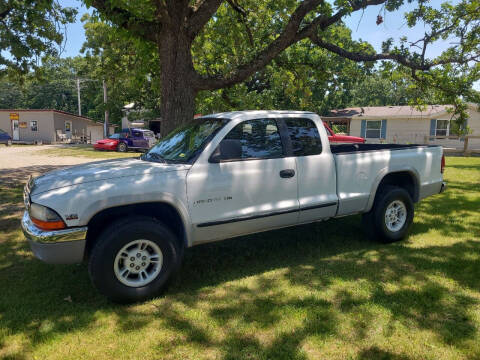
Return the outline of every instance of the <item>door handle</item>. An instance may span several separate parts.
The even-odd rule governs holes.
[[[281,170],[280,173],[279,172],[281,178],[290,178],[294,176],[295,175],[295,171],[292,169],[284,169],[286,170]]]

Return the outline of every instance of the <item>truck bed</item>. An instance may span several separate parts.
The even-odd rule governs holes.
[[[337,171],[336,181],[339,204],[337,215],[341,216],[369,210],[373,203],[373,198],[369,194],[375,194],[378,183],[386,174],[407,171],[418,181],[419,195],[414,201],[439,192],[442,179],[441,168],[442,146],[387,144],[339,144],[330,146],[333,153]]]
[[[365,152],[387,150],[399,150],[406,149],[435,147],[439,145],[435,145],[403,144],[384,144],[362,143],[356,144],[330,144],[332,154],[339,154],[352,153]]]

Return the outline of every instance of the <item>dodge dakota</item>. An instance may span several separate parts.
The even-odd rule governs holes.
[[[28,180],[24,191],[25,209],[21,226],[35,256],[48,263],[74,263],[86,261],[92,282],[97,289],[113,301],[122,302],[140,301],[160,293],[180,266],[185,249],[195,245],[263,231],[361,213],[367,236],[386,243],[400,240],[406,236],[414,216],[414,203],[444,190],[443,173],[445,163],[441,146],[382,144],[353,144],[331,145],[320,117],[314,113],[295,111],[242,111],[208,115],[177,129],[161,140],[148,152],[137,159],[120,159],[95,162],[54,171]]]

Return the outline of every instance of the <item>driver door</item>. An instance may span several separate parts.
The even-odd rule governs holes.
[[[242,122],[233,128],[222,141],[214,154],[223,146],[225,154],[215,163],[211,157],[209,161],[196,162],[188,172],[187,181],[187,190],[188,204],[192,222],[195,242],[206,242],[296,224],[298,217],[297,181],[295,157],[284,157],[285,149],[275,119],[256,119]]]

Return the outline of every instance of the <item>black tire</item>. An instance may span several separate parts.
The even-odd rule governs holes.
[[[413,221],[414,213],[414,209],[413,202],[408,192],[402,188],[388,185],[381,188],[376,196],[374,204],[370,212],[363,214],[362,221],[365,233],[366,233],[367,237],[383,243],[390,243],[398,241],[405,238]],[[399,201],[405,206],[406,212],[406,219],[402,226],[398,230],[393,231],[387,227],[386,215],[387,207],[395,201]]]
[[[12,140],[8,139],[10,140],[7,140],[6,145],[7,147],[12,145]]]
[[[128,147],[125,143],[121,142],[117,145],[117,151],[120,152],[126,152],[128,151]]]
[[[159,294],[166,289],[170,280],[180,267],[183,256],[183,247],[170,229],[156,219],[145,217],[135,217],[131,219],[121,219],[107,227],[100,235],[90,254],[88,268],[91,281],[98,291],[114,302],[125,303],[143,301]],[[114,268],[115,259],[120,250],[129,243],[139,239],[149,240],[154,243],[162,250],[163,262],[160,271],[150,283],[140,287],[133,287],[125,285],[117,278]]]

